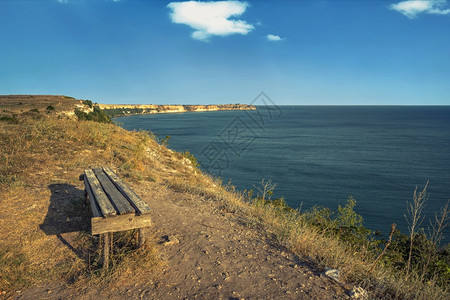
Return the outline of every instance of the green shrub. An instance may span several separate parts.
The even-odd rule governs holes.
[[[46,110],[49,112],[55,110],[55,108],[51,105],[50,105],[46,107]]]
[[[194,155],[190,153],[190,152],[186,150],[187,151],[185,151],[181,153],[183,157],[187,158],[187,159],[192,162],[191,163],[193,167],[199,167],[199,164],[197,160]]]
[[[11,116],[2,116],[0,117],[0,121],[9,123],[10,124],[17,124],[19,123],[15,115]]]
[[[361,215],[357,214],[354,210],[356,205],[356,201],[351,195],[347,200],[345,207],[338,206],[337,212],[328,208],[320,207],[314,207],[309,211],[305,213],[305,220],[310,224],[321,232],[329,236],[336,236],[341,240],[357,248],[363,247],[372,248],[378,248],[380,241],[374,241],[372,231],[363,226],[363,219]]]
[[[89,108],[92,108],[93,106],[93,102],[90,100],[83,100],[82,104],[83,103],[85,105],[89,106]]]
[[[101,110],[98,106],[94,106],[94,108],[92,112],[87,113],[77,109],[75,109],[75,114],[77,117],[79,121],[87,120],[92,121],[103,123],[112,123],[111,117]]]
[[[166,135],[166,137],[162,139],[161,138],[160,144],[166,146],[168,146],[168,143],[171,137],[170,135]]]

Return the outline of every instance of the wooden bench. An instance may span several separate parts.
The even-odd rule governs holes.
[[[115,232],[134,229],[138,229],[138,241],[139,247],[143,246],[146,242],[148,228],[151,226],[150,207],[143,201],[109,168],[104,167],[100,168],[85,169],[84,173],[85,197],[89,201],[93,216],[91,219],[91,231],[92,235],[100,235],[103,245],[102,255],[104,268],[109,266],[109,257],[112,250],[113,234]]]

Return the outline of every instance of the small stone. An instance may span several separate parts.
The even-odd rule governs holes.
[[[340,281],[340,271],[336,269],[332,269],[326,268],[326,270],[325,275],[332,279],[333,279],[338,282]]]
[[[354,287],[350,293],[349,294],[351,298],[356,299],[364,299],[362,300],[368,299],[368,293],[363,288],[359,287]]]
[[[179,239],[175,236],[173,235],[171,235],[166,237],[166,241],[162,244],[165,246],[171,246],[177,244],[179,244]]]

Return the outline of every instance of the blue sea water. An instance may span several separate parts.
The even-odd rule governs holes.
[[[132,130],[149,130],[163,137],[170,135],[169,147],[179,151],[187,150],[195,155],[204,169],[223,178],[225,182],[231,181],[240,190],[255,189],[263,179],[270,179],[277,185],[274,197],[283,196],[290,207],[306,209],[318,205],[336,209],[338,205],[344,205],[351,194],[357,201],[356,211],[363,216],[365,227],[387,233],[392,223],[396,223],[403,232],[408,232],[405,217],[407,202],[411,200],[416,186],[423,187],[429,179],[429,197],[424,210],[426,217],[422,225],[427,226],[430,218],[450,199],[450,106],[260,106],[257,111],[231,111],[172,114],[163,114],[128,116],[114,119],[123,127]],[[450,242],[450,229],[446,228],[446,241]]]

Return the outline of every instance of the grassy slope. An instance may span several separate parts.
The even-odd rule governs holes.
[[[333,237],[327,237],[304,222],[304,216],[296,211],[286,211],[283,207],[268,205],[264,202],[235,192],[233,186],[224,186],[217,180],[202,174],[183,156],[160,145],[147,132],[130,132],[111,124],[103,124],[87,121],[81,122],[69,119],[59,119],[44,113],[42,118],[37,115],[19,116],[19,124],[0,123],[0,183],[0,243],[0,287],[4,290],[12,290],[38,284],[45,284],[61,278],[71,284],[106,281],[120,277],[122,281],[130,280],[139,274],[156,268],[160,263],[157,250],[137,251],[126,242],[133,238],[130,232],[124,235],[122,253],[117,253],[115,267],[106,275],[97,268],[98,254],[95,247],[99,241],[82,230],[86,219],[75,217],[82,215],[90,216],[90,209],[83,203],[83,185],[78,178],[85,168],[98,165],[107,165],[117,170],[120,176],[130,183],[148,180],[182,192],[206,196],[228,211],[245,216],[249,226],[260,226],[272,233],[281,244],[285,245],[300,256],[319,265],[340,269],[342,278],[371,289],[374,296],[381,297],[387,293],[394,297],[407,298],[444,298],[449,295],[432,284],[423,283],[412,277],[406,278],[403,274],[377,266],[371,271],[374,259],[373,255],[362,249],[356,250]],[[50,207],[54,215],[50,219],[57,223],[59,219],[66,220],[74,216],[74,228],[80,230],[60,235],[47,235],[41,227],[49,217]],[[76,248],[89,253],[89,261],[83,260],[67,247],[61,245],[61,236]],[[52,198],[62,199],[56,207],[52,206]]]

